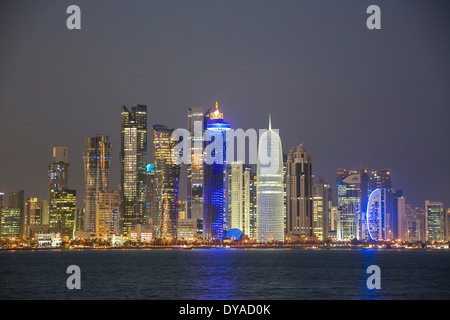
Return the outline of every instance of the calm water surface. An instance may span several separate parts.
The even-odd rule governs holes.
[[[247,299],[251,300],[266,299],[271,300],[296,299],[450,299],[450,251],[413,250],[409,251],[385,250],[298,250],[276,249],[221,249],[167,250],[161,249],[139,250],[38,251],[0,252],[0,299],[190,299]],[[370,290],[366,288],[367,267],[374,264],[381,268],[381,290]],[[69,265],[78,265],[81,270],[81,290],[68,290],[66,284],[67,277],[66,270]]]

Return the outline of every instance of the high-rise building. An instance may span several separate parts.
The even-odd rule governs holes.
[[[407,222],[407,241],[415,242],[418,241],[425,241],[426,234],[425,229],[425,213],[424,209],[414,206],[410,205],[406,205],[405,209]]]
[[[253,193],[254,185],[254,174],[250,165],[244,165],[242,161],[238,161],[229,164],[229,172],[230,170],[228,185],[228,204],[229,212],[228,214],[229,218],[228,225],[229,229],[238,229],[251,238],[251,233],[252,217],[254,220],[254,204],[253,200],[254,192]]]
[[[9,193],[8,206],[9,209],[19,209],[20,214],[19,219],[19,236],[22,240],[26,232],[25,231],[26,220],[25,217],[25,206],[24,193],[23,189],[18,191]]]
[[[0,239],[20,238],[20,230],[21,228],[20,223],[20,219],[21,213],[19,208],[3,208],[1,217],[0,226]]]
[[[281,139],[278,133],[272,130],[270,116],[269,118],[269,130],[263,133],[259,139],[258,153],[257,174],[257,241],[261,243],[278,242],[283,242],[285,239],[285,232],[284,221],[285,217],[284,202],[284,185],[283,162],[283,156]]]
[[[177,207],[179,182],[180,176],[180,165],[176,163],[172,160],[172,150],[177,143],[171,139],[174,129],[166,126],[157,124],[152,127],[153,131],[153,149],[155,165],[156,191],[157,189],[158,210],[155,228],[156,238],[167,239],[173,240],[178,236],[176,231],[178,215]]]
[[[378,188],[372,191],[368,199],[368,205],[366,213],[366,220],[369,239],[377,241],[378,240],[386,239],[390,239],[389,237],[387,225],[387,216],[386,211],[387,203],[387,190],[384,188]]]
[[[150,163],[152,164],[147,164],[147,193],[146,202],[147,200],[146,216],[155,228],[158,215],[158,194],[157,187],[156,183],[157,183],[155,168],[155,163]]]
[[[40,225],[41,223],[41,209],[40,204],[38,198],[32,198],[34,197],[30,198],[27,198],[27,200],[25,204],[25,224],[26,230],[29,230],[28,226],[33,225]],[[26,232],[26,237],[29,237],[29,232]]]
[[[94,232],[96,224],[96,204],[100,192],[109,188],[111,153],[111,144],[108,136],[99,136],[88,138],[85,141],[86,150],[83,154],[85,185],[85,213],[83,231]]]
[[[446,219],[445,217],[446,223],[446,241],[450,241],[450,208],[448,208],[446,212]]]
[[[397,194],[397,196],[395,199],[396,208],[397,226],[397,232],[395,236],[395,238],[403,241],[407,241],[408,240],[407,235],[408,228],[406,212],[406,204],[405,199],[403,195]]]
[[[96,203],[96,222],[95,231],[96,235],[101,236],[118,235],[119,231],[119,192],[116,190],[112,190],[104,189],[99,192],[98,197]]]
[[[445,224],[444,221],[445,217],[444,216],[444,212],[443,203],[439,201],[433,201],[425,200],[425,223],[426,237],[426,241],[445,241],[445,235],[444,228]]]
[[[67,194],[65,193],[69,187],[69,178],[68,148],[65,146],[57,146],[53,148],[52,161],[49,165],[48,170],[48,217],[49,231],[55,233],[62,233],[63,227],[70,225],[71,217],[71,210],[66,211],[64,205]],[[66,228],[65,234],[66,236],[70,233]],[[76,191],[72,191],[68,193],[71,194]],[[70,223],[66,223],[67,220]],[[76,206],[76,201],[74,205]]]
[[[366,218],[365,212],[367,207],[367,201],[369,193],[369,177],[366,169],[353,170],[343,169],[338,169],[337,174],[337,191],[338,207],[346,206],[346,209],[339,209],[338,211],[340,222],[340,227],[343,228],[338,234],[338,240],[350,240],[354,238],[361,239],[367,239],[368,237]],[[340,234],[343,238],[339,238]]]
[[[52,191],[52,202],[51,204],[49,222],[50,226],[49,231],[55,233],[60,233],[62,238],[71,239],[74,237],[75,228],[76,210],[77,201],[76,196],[76,190],[62,190],[60,191]]]
[[[57,146],[53,148],[52,164],[49,164],[48,173],[49,195],[52,190],[63,190],[69,188],[68,184],[69,166],[67,159],[68,159],[68,148],[65,146]]]
[[[332,204],[331,186],[323,181],[324,180],[320,178],[319,183],[315,183],[313,189],[313,211],[314,229],[314,233],[315,237],[319,240],[324,241],[328,239],[328,232],[330,229],[329,216],[330,218],[330,208]]]
[[[226,131],[231,128],[231,124],[224,121],[223,114],[219,111],[217,101],[215,111],[210,113],[208,122],[206,126],[207,130],[207,135],[210,142],[205,147],[203,158],[203,172],[204,176],[203,195],[203,209],[204,213],[203,224],[203,235],[205,240],[223,240],[224,235],[224,231],[227,227],[227,174],[226,151]]]
[[[188,108],[188,128],[191,138],[191,163],[187,165],[187,217],[196,220],[197,226],[197,233],[200,234],[203,232],[203,186],[204,182],[203,165],[203,149],[205,145],[203,138],[203,134],[206,129],[206,125],[209,119],[209,110],[205,115],[203,107]]]
[[[286,182],[286,236],[292,240],[303,240],[312,239],[314,235],[313,200],[313,176],[312,159],[305,148],[301,145],[291,148],[287,159]]]
[[[121,150],[120,157],[121,169],[120,194],[120,223],[119,228],[121,234],[128,235],[129,230],[133,229],[137,223],[144,224],[146,215],[146,205],[147,185],[146,176],[147,154],[147,107],[144,105],[138,105],[129,111],[126,106],[122,106],[121,119]]]
[[[1,235],[1,227],[2,215],[2,211],[4,207],[4,193],[5,195],[4,191],[0,191],[0,237]]]
[[[46,199],[41,199],[41,206],[40,204],[41,210],[41,225],[49,225],[49,201]]]

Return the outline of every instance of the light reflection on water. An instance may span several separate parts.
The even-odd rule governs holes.
[[[133,250],[0,252],[0,299],[196,299],[200,300],[241,299],[255,300],[310,299],[449,299],[450,251],[351,250],[218,249],[196,249],[192,250]],[[66,286],[66,267],[73,264],[81,268],[81,290],[68,290]],[[369,290],[365,282],[369,276],[366,272],[368,265],[378,265],[381,269],[381,290]]]

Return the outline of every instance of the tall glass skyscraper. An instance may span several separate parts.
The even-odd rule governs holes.
[[[223,240],[224,234],[224,226],[226,229],[227,219],[227,205],[226,201],[227,195],[227,175],[226,152],[226,139],[225,135],[227,130],[231,129],[231,125],[223,120],[223,115],[218,108],[218,103],[216,103],[216,110],[210,113],[210,117],[207,126],[207,133],[210,139],[210,143],[205,146],[203,172],[204,176],[203,197],[204,216],[203,221],[203,235],[205,240]]]
[[[154,149],[153,147],[155,166],[156,192],[156,197],[158,201],[158,206],[155,229],[156,233],[156,238],[172,240],[177,239],[177,230],[178,212],[177,208],[178,196],[178,191],[180,175],[180,165],[173,162],[171,154],[174,147],[178,142],[171,139],[174,129],[163,125],[153,125],[153,139]]]
[[[83,223],[84,223],[83,230],[85,231],[94,232],[96,224],[96,205],[98,198],[100,192],[109,188],[111,153],[111,144],[108,136],[98,136],[85,139],[86,150],[83,154],[85,182],[85,213]]]
[[[383,239],[385,240],[389,238],[387,226],[386,204],[387,198],[387,190],[384,188],[378,188],[372,191],[368,199],[368,203],[366,213],[366,221],[369,239],[377,241]]]
[[[286,236],[294,240],[305,240],[310,239],[314,236],[313,205],[313,173],[312,160],[311,156],[303,146],[299,145],[291,148],[287,159],[286,182],[286,207],[287,211]]]
[[[197,226],[197,233],[201,234],[203,231],[203,187],[204,182],[203,165],[203,149],[205,144],[203,140],[203,134],[209,119],[209,110],[205,115],[203,107],[194,107],[188,109],[188,129],[191,136],[191,163],[187,165],[187,217],[196,220]]]
[[[121,147],[120,160],[121,164],[120,199],[120,223],[119,228],[121,234],[126,235],[132,230],[137,223],[144,223],[146,214],[146,203],[147,185],[146,176],[147,154],[147,106],[143,105],[138,105],[129,111],[126,106],[122,106],[121,119]]]
[[[425,223],[426,241],[445,241],[445,217],[444,212],[443,203],[439,201],[433,201],[425,200]]]
[[[271,123],[269,118],[269,130],[263,133],[259,139],[257,173],[257,241],[262,243],[277,242],[283,242],[285,237],[284,226],[285,211],[284,208],[284,183],[282,143],[279,135],[271,129]]]
[[[343,169],[338,169],[337,174],[337,184],[338,206],[342,208],[338,208],[338,226],[341,230],[337,230],[338,238],[340,240],[347,240],[355,238],[362,239],[367,239],[367,228],[365,212],[367,207],[367,203],[369,188],[369,177],[366,169],[353,170]]]

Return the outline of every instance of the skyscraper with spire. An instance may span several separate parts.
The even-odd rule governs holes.
[[[226,152],[226,131],[231,128],[231,124],[224,121],[223,115],[219,110],[217,101],[215,111],[210,113],[206,132],[209,142],[206,142],[206,146],[204,152],[204,158],[203,171],[204,175],[203,198],[204,215],[203,222],[203,235],[205,240],[223,240],[224,234],[224,229],[227,223],[227,175]]]
[[[271,129],[271,118],[269,114],[269,130],[263,133],[259,139],[257,173],[257,226],[257,241],[261,243],[278,242],[283,242],[285,238],[284,225],[285,212],[284,207],[284,185],[283,162],[283,156],[281,139],[278,133]]]

